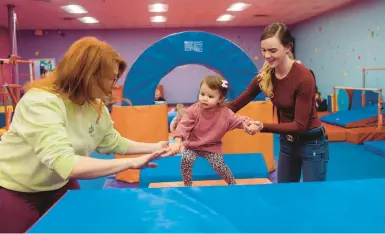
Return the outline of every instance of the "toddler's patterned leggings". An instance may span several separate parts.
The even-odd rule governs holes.
[[[189,149],[185,149],[182,156],[181,163],[181,169],[182,177],[185,186],[192,186],[192,171],[193,165],[198,155],[203,157],[207,159],[213,169],[229,184],[235,185],[236,183],[235,179],[231,171],[225,163],[223,159],[223,155],[219,153],[206,152],[202,151],[195,150]]]

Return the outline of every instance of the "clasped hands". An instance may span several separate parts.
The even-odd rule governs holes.
[[[161,141],[157,143],[155,143],[156,145],[157,150],[155,152],[148,154],[142,156],[137,158],[133,159],[135,161],[135,165],[134,168],[138,169],[142,168],[151,167],[155,167],[158,165],[155,163],[151,161],[156,160],[154,159],[170,156],[175,155],[179,153],[183,150],[183,146],[179,140],[176,140],[175,142],[171,144],[170,145],[168,141]],[[263,128],[263,123],[259,121],[252,120],[248,120],[243,123],[243,128],[245,132],[251,135],[254,135],[255,133],[260,132]]]
[[[263,128],[263,123],[259,121],[251,120],[247,121],[246,120],[243,124],[243,128],[245,132],[251,135],[253,135],[258,132],[260,132]]]

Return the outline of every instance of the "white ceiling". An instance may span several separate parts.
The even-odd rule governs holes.
[[[71,29],[138,28],[161,27],[221,27],[230,26],[234,27],[257,26],[264,26],[272,22],[283,22],[287,24],[294,24],[350,3],[355,0],[245,0],[241,1],[252,5],[244,11],[232,13],[235,17],[231,22],[217,22],[216,19],[221,15],[226,13],[226,9],[232,4],[240,1],[234,0],[0,0],[0,27],[7,27],[7,4],[14,4],[16,13],[18,17],[18,29]],[[91,25],[82,23],[74,18],[77,16],[67,13],[59,7],[68,4],[78,4],[84,7],[88,13],[81,16],[93,16],[101,22]],[[168,3],[168,12],[157,14],[148,12],[148,5],[154,3]],[[150,17],[155,15],[163,15],[167,17],[167,23],[154,24],[149,21]]]

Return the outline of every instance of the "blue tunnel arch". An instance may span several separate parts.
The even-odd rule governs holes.
[[[229,40],[212,33],[197,31],[187,31],[169,35],[161,39],[146,49],[136,60],[128,72],[123,89],[123,98],[129,99],[133,105],[154,105],[154,95],[156,88],[163,77],[177,67],[189,64],[199,64],[219,73],[229,82],[229,91],[232,97],[226,97],[230,100],[240,95],[250,83],[251,79],[255,77],[258,71],[252,60],[248,56],[241,48]],[[261,93],[255,100],[260,100],[265,99]]]

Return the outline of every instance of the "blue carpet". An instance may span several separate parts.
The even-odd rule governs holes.
[[[363,145],[357,145],[344,142],[334,142],[330,144],[330,159],[329,163],[328,170],[327,180],[353,180],[360,179],[381,178],[385,178],[385,158],[373,153],[369,152],[365,150]]]
[[[385,178],[385,158],[374,153],[366,151],[363,145],[358,145],[345,142],[329,142],[330,157],[328,167],[327,181],[340,180],[353,180],[360,179],[381,178]],[[274,148],[275,160],[278,161],[279,155],[279,139],[276,134],[274,137]]]

